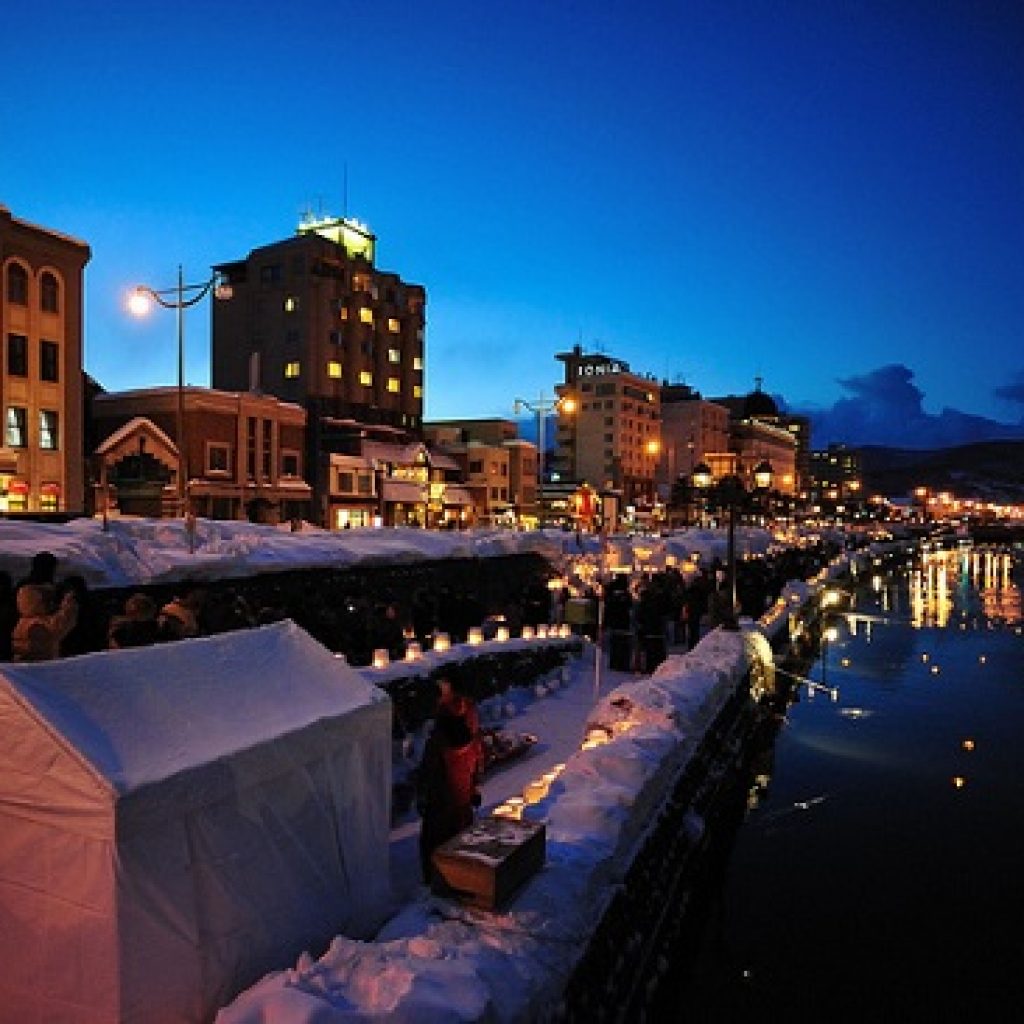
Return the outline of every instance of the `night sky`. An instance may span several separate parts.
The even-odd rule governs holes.
[[[172,312],[137,323],[123,313],[124,294],[136,282],[170,287],[180,261],[189,280],[204,280],[211,266],[292,234],[303,209],[358,217],[378,234],[378,264],[428,288],[426,416],[511,415],[514,398],[550,394],[562,368],[552,356],[578,342],[628,361],[634,370],[688,383],[709,395],[748,391],[757,376],[791,408],[817,410],[815,444],[834,439],[930,444],[1000,432],[994,421],[1024,430],[1024,10],[1020,3],[803,3],[327,2],[92,2],[4,0],[0,118],[0,199],[16,216],[84,238],[94,250],[87,272],[86,369],[110,390],[173,382],[177,370]],[[209,383],[209,309],[205,302],[186,318],[187,378]]]

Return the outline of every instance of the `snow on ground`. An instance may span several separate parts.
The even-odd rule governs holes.
[[[503,911],[474,911],[429,894],[419,883],[416,862],[417,823],[408,820],[392,832],[396,899],[405,903],[372,943],[337,937],[319,961],[304,954],[293,968],[267,976],[217,1015],[219,1024],[310,1024],[396,1019],[424,1022],[527,1019],[556,1000],[649,821],[650,812],[664,797],[670,782],[697,747],[707,725],[728,698],[747,667],[753,648],[742,633],[715,631],[688,654],[670,657],[650,678],[603,671],[600,683],[595,683],[595,651],[589,643],[567,673],[548,677],[555,685],[531,700],[524,694],[503,700],[516,706],[505,727],[533,732],[542,738],[527,758],[493,774],[484,785],[485,809],[514,794],[556,763],[565,766],[545,797],[527,809],[527,817],[547,822],[546,865]],[[508,712],[499,701],[484,706],[484,719]],[[581,750],[582,741],[591,730],[607,741]]]
[[[182,519],[113,518],[105,531],[99,519],[78,519],[60,525],[10,519],[0,520],[0,568],[16,580],[27,574],[31,558],[37,551],[48,550],[58,557],[58,576],[81,574],[91,587],[121,587],[186,579],[206,581],[283,570],[466,557],[483,557],[531,552],[555,561],[582,555],[626,566],[637,564],[656,569],[665,567],[668,555],[680,561],[698,555],[704,564],[726,557],[727,543],[725,531],[692,529],[661,537],[614,535],[604,540],[598,535],[549,530],[526,532],[495,529],[440,531],[400,528],[327,531],[311,528],[292,533],[288,528],[232,521],[197,519],[190,551],[190,538]],[[744,528],[737,531],[737,555],[765,553],[773,541],[766,530]]]

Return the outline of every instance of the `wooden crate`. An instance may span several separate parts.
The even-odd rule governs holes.
[[[516,890],[544,865],[546,832],[544,823],[514,820],[495,816],[482,819],[439,847],[433,854],[433,863],[436,870],[435,888],[464,902],[485,909],[493,909],[505,903]]]

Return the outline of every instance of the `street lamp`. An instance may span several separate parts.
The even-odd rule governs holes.
[[[727,570],[730,601],[730,628],[736,628],[736,617],[738,610],[735,541],[735,528],[738,507],[749,497],[741,477],[736,474],[727,474],[718,481],[715,490],[718,503],[727,508],[729,513],[728,527]],[[767,491],[771,485],[773,472],[771,464],[763,459],[753,470],[755,489],[754,493]],[[703,462],[695,466],[692,475],[694,485],[703,490],[709,490],[713,482],[713,475],[709,466]]]
[[[231,297],[230,286],[221,282],[219,275],[214,274],[207,282],[185,285],[182,267],[179,263],[176,287],[158,290],[142,284],[135,287],[128,300],[128,309],[136,318],[148,315],[151,301],[164,308],[176,310],[177,319],[177,394],[176,427],[178,451],[177,498],[180,516],[186,516],[188,511],[186,499],[187,495],[186,483],[188,472],[185,431],[184,402],[184,310],[198,303],[212,290],[218,299],[227,299]]]
[[[568,413],[575,411],[575,399],[569,397],[545,396],[542,391],[536,400],[527,400],[519,398],[514,399],[514,410],[517,415],[524,408],[534,413],[537,418],[537,442],[538,452],[537,485],[538,524],[543,526],[544,501],[543,497],[545,446],[545,417],[548,413],[561,409]]]

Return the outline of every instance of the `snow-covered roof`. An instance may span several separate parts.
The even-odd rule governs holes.
[[[155,437],[172,452],[177,452],[177,445],[163,430],[147,417],[137,416],[118,428],[105,438],[96,448],[96,454],[104,455],[138,431],[148,432]]]
[[[290,621],[269,626],[164,645],[105,652],[45,663],[0,666],[0,686],[10,687],[63,742],[83,756],[101,778],[122,795],[323,720],[335,719],[360,707],[386,700],[382,692]],[[250,685],[254,671],[261,675],[260,687]]]

